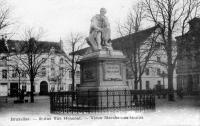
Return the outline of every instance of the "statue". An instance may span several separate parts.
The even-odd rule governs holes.
[[[105,17],[106,11],[105,7],[100,9],[100,14],[95,15],[91,20],[91,24],[90,28],[89,37],[86,38],[87,43],[90,45],[93,51],[104,49],[112,50],[111,41],[110,37],[111,35],[110,25],[106,16]]]

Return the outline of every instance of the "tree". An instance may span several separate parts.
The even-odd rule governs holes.
[[[7,5],[5,1],[1,0],[0,1],[0,35],[3,36],[1,35],[6,35],[6,33],[5,32],[8,27],[12,24],[10,18],[10,9]]]
[[[143,22],[145,18],[144,7],[143,3],[140,2],[133,6],[133,10],[128,14],[127,19],[124,24],[118,24],[118,32],[123,39],[124,36],[128,36],[126,40],[124,41],[131,41],[132,44],[133,42],[133,46],[128,46],[122,49],[123,53],[127,56],[128,60],[128,67],[130,67],[134,77],[134,88],[137,89],[138,89],[138,82],[140,85],[140,91],[142,88],[142,80],[141,78],[147,66],[150,61],[150,59],[153,55],[158,45],[156,43],[156,39],[158,35],[157,30],[156,32],[157,25],[153,30],[152,35],[147,39],[149,40],[144,40],[144,42],[138,42],[137,40],[133,40],[132,35],[134,33],[138,33],[142,28],[142,22]]]
[[[67,49],[69,53],[70,51],[70,53],[66,55],[66,59],[65,61],[67,64],[67,70],[69,70],[71,72],[72,82],[71,90],[74,91],[75,89],[75,73],[77,69],[78,65],[76,62],[80,59],[80,55],[75,55],[75,53],[73,53],[81,49],[83,45],[84,44],[79,42],[83,41],[83,36],[79,33],[71,33],[69,39],[67,41],[68,44]]]
[[[25,31],[25,41],[19,43],[18,51],[15,53],[12,59],[15,60],[19,61],[19,64],[20,62],[22,68],[20,69],[26,69],[23,71],[26,71],[29,77],[30,83],[31,85],[30,100],[33,104],[34,100],[34,81],[39,72],[39,70],[44,63],[46,62],[49,57],[51,53],[52,52],[45,52],[45,49],[41,49],[40,44],[38,41],[38,40],[42,34],[41,30],[38,34],[36,34],[32,31],[34,30],[32,29]]]
[[[145,6],[145,12],[147,16],[150,20],[151,21],[157,24],[161,24],[161,38],[163,43],[163,47],[165,52],[165,54],[167,57],[167,62],[161,64],[166,64],[167,66],[168,82],[169,98],[168,96],[169,101],[173,101],[174,100],[173,87],[173,74],[176,63],[177,60],[179,56],[177,55],[176,50],[177,50],[175,45],[176,45],[175,41],[173,41],[174,38],[177,33],[184,34],[187,28],[187,23],[192,17],[196,16],[198,12],[198,8],[200,3],[199,0],[146,0],[143,2]]]
[[[12,23],[11,22],[10,17],[11,19],[10,14],[10,9],[7,4],[4,0],[0,0],[0,36],[2,37],[0,51],[1,49],[0,55],[1,53],[0,58],[1,61],[3,59],[1,58],[7,57],[8,50],[7,49],[5,42],[5,38],[7,38],[7,34],[10,34],[5,32],[7,32],[7,30]]]

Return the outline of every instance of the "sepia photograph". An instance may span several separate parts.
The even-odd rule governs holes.
[[[0,126],[111,126],[200,126],[200,0],[0,0]]]

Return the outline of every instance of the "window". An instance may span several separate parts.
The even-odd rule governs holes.
[[[146,68],[145,71],[146,75],[149,75],[149,68]]]
[[[76,78],[80,78],[80,71],[76,71]]]
[[[63,58],[60,59],[60,64],[63,64]]]
[[[157,57],[157,62],[160,62],[161,60],[161,58],[159,57]]]
[[[22,77],[26,77],[26,72],[24,71],[22,71]]]
[[[12,77],[15,78],[17,77],[17,72],[18,71],[14,70],[12,72]]]
[[[64,68],[62,67],[59,68],[61,76],[64,76]]]
[[[42,75],[42,76],[46,76],[46,68],[42,68],[42,73],[41,71]]]
[[[7,70],[2,70],[2,78],[7,79]]]
[[[149,90],[150,88],[150,82],[148,81],[146,81],[146,90]]]
[[[51,58],[51,63],[55,63],[55,59],[53,58]]]
[[[51,70],[51,76],[55,76],[55,68],[52,67]]]
[[[157,71],[157,75],[160,75],[161,73],[160,69],[158,67]]]
[[[22,86],[22,90],[25,91],[26,91],[26,85],[24,83]]]

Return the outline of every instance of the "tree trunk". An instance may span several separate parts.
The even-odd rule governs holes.
[[[134,83],[134,87],[136,91],[138,88],[138,82],[136,78],[135,78]],[[136,94],[134,94],[133,97],[133,99],[137,100],[137,98],[138,98]]]
[[[73,69],[71,75],[72,73],[72,83],[71,90],[74,91],[75,87],[75,71]]]
[[[172,45],[173,47],[172,42],[172,30],[171,26],[172,20],[171,21],[172,17],[172,13],[168,13],[168,30],[167,41],[168,39],[167,48],[167,56],[168,72],[168,92],[169,90],[168,99],[170,101],[174,101],[173,85],[173,65],[172,61],[173,63],[172,54]],[[169,5],[168,8],[169,6],[169,10],[171,9]]]
[[[34,78],[30,78],[31,86],[30,99],[31,103],[34,103]]]
[[[167,37],[171,39],[168,41],[167,58],[168,70],[167,69],[168,73],[168,92],[169,90],[168,97],[169,102],[170,101],[174,101],[173,85],[173,71],[172,56],[172,39],[170,38],[173,38],[169,35],[170,37]],[[170,34],[172,32],[168,33]]]
[[[142,90],[142,81],[141,77],[139,78],[140,90]]]
[[[134,81],[134,89],[137,90],[138,88],[138,83],[136,79]]]
[[[72,82],[71,91],[75,91],[75,72],[73,68],[72,73]],[[73,92],[72,97],[72,101],[75,101],[75,94]]]
[[[71,60],[72,64],[72,72],[71,70],[72,74],[71,72],[72,76],[72,83],[71,90],[74,91],[75,83],[75,55],[73,53],[72,58],[72,62]],[[73,44],[72,48],[72,52],[76,51],[73,49],[75,48]]]
[[[173,70],[172,66],[169,66],[168,69],[168,92],[169,90],[168,99],[170,101],[174,101],[174,94],[173,90],[174,92],[173,85]]]

